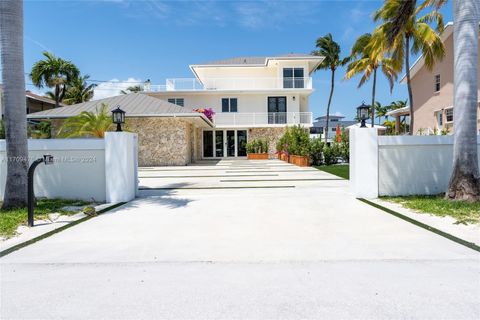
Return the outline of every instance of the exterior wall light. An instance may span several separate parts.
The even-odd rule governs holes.
[[[116,132],[122,132],[122,129],[121,124],[124,124],[125,122],[125,116],[126,112],[120,109],[120,105],[119,107],[118,105],[116,109],[112,111],[112,122],[117,125]]]
[[[358,107],[357,108],[357,117],[361,122],[361,128],[365,128],[366,126],[366,121],[369,117],[369,115],[370,107],[363,102],[361,103],[363,104]]]

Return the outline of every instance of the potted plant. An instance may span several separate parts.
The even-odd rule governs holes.
[[[288,127],[284,135],[280,140],[284,142],[284,149],[289,157],[285,160],[291,163],[300,166],[309,166],[310,162],[310,156],[309,158],[310,148],[310,138],[308,130],[298,125],[299,126]]]
[[[249,142],[248,142],[246,146],[247,152],[247,159],[250,160],[268,160],[269,158],[268,150],[269,146],[269,143],[267,139],[254,139]]]

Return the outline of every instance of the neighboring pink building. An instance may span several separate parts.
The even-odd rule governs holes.
[[[413,94],[414,110],[414,133],[418,134],[422,133],[426,134],[436,132],[440,134],[444,129],[453,134],[453,90],[454,92],[453,79],[454,54],[453,47],[453,23],[448,23],[442,36],[442,40],[445,46],[446,55],[442,61],[438,61],[430,72],[426,67],[422,56],[411,68],[411,74]],[[480,109],[477,112],[477,121],[479,133],[480,133]],[[400,83],[406,84],[406,77],[404,77]],[[477,74],[480,80],[480,68]],[[479,66],[480,64],[480,54],[479,56]],[[480,95],[480,85],[479,87],[479,97]]]

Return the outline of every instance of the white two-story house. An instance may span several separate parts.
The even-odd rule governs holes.
[[[308,127],[312,126],[312,114],[309,110],[309,97],[313,91],[311,75],[322,61],[323,57],[299,54],[291,54],[282,56],[264,57],[240,57],[189,66],[195,77],[190,79],[167,79],[165,85],[157,86],[146,86],[146,90],[150,96],[162,99],[188,109],[205,108],[212,108],[216,113],[213,121],[216,127],[202,130],[201,157],[205,159],[210,158],[237,157],[246,156],[245,144],[249,139],[262,137],[270,140],[270,151],[273,155],[277,138],[284,132],[286,126],[298,124]]]
[[[111,111],[118,106],[126,112],[128,130],[138,133],[140,166],[171,165],[185,165],[198,160],[238,157],[246,157],[246,144],[250,139],[265,138],[269,140],[271,157],[275,157],[275,145],[288,126],[300,125],[310,128],[313,122],[312,114],[309,110],[309,97],[313,91],[311,75],[322,61],[324,57],[295,54],[279,56],[267,57],[242,57],[189,66],[194,77],[190,79],[167,79],[165,85],[154,85],[146,81],[143,92],[123,95],[35,113],[27,116],[31,119],[51,121],[55,136],[64,119],[78,114],[83,111],[97,112],[104,103]],[[211,120],[201,113],[194,111],[200,108],[212,108],[216,113]]]

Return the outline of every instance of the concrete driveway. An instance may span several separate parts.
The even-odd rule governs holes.
[[[361,318],[480,319],[480,254],[365,204],[349,196],[347,182],[310,168],[300,168],[276,161],[261,162],[223,161],[212,166],[211,162],[189,167],[165,168],[145,168],[141,170],[141,197],[125,206],[76,226],[0,259],[1,275],[1,318],[142,319],[212,319],[278,319]]]

